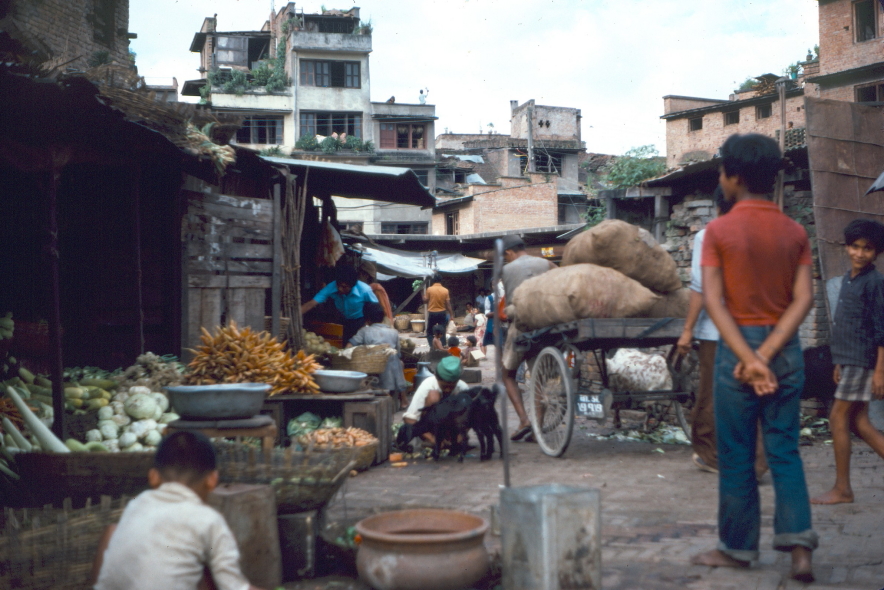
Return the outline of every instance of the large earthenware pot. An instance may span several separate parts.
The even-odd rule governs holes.
[[[488,572],[489,558],[483,542],[489,524],[483,518],[457,511],[434,509],[413,509],[389,512],[371,516],[356,524],[357,531],[362,538],[357,555],[357,569],[361,579],[377,590],[456,590],[470,587]]]

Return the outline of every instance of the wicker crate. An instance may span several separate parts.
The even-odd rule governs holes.
[[[287,514],[322,508],[340,488],[355,465],[353,449],[332,449],[326,450],[312,449],[302,452],[296,452],[291,448],[266,451],[245,445],[229,444],[216,444],[221,482],[236,483],[270,484],[276,493],[278,513]]]
[[[291,318],[287,317],[280,317],[280,331],[276,336],[279,341],[283,341],[287,339],[287,335],[290,323],[291,323]],[[264,330],[269,333],[271,332],[272,324],[272,316],[264,316]]]
[[[346,447],[352,451],[355,464],[352,469],[359,471],[363,471],[371,467],[375,460],[379,444],[377,441],[365,445],[357,447]],[[334,448],[316,444],[313,448],[321,451],[338,450]],[[308,439],[299,436],[298,443],[304,446]]]
[[[385,370],[389,356],[384,351],[390,348],[389,345],[382,344],[380,345],[374,345],[358,346],[354,347],[351,358],[349,359],[339,354],[331,356],[331,368],[335,370],[346,370],[363,372],[369,374],[381,374]]]
[[[21,507],[34,507],[49,504],[59,506],[69,497],[74,508],[85,506],[88,500],[97,501],[103,496],[119,497],[123,495],[134,495],[148,488],[147,473],[153,465],[154,452],[124,453],[64,453],[32,452],[16,454],[14,470],[22,477],[17,486],[17,497],[12,499],[13,505]]]
[[[411,315],[399,315],[394,318],[394,324],[395,328],[401,332],[408,332],[410,329]]]
[[[127,501],[126,497],[113,501],[107,496],[103,496],[98,505],[87,504],[84,508],[73,510],[68,501],[62,509],[26,510],[4,509],[0,537],[0,588],[73,590],[90,588],[91,570],[100,539],[106,527],[118,521]]]

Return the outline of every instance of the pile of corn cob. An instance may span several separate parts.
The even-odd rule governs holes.
[[[192,384],[241,383],[248,382],[267,383],[271,385],[270,396],[287,391],[302,393],[319,393],[319,389],[312,377],[312,373],[321,368],[312,355],[306,355],[303,350],[293,355],[283,344],[266,332],[255,332],[249,326],[240,330],[232,320],[228,327],[216,327],[214,336],[203,328],[202,345],[191,351],[196,355],[188,366],[191,371],[187,381]]]

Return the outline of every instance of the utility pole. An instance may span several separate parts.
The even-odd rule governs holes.
[[[790,79],[784,76],[775,81],[779,96],[781,120],[780,123],[779,146],[782,155],[785,156],[786,115],[786,87]],[[775,186],[775,192],[774,199],[781,211],[784,209],[784,176],[785,172],[782,168],[778,174]]]
[[[535,172],[534,146],[533,137],[533,104],[529,104],[527,108],[527,139],[528,161],[527,171],[532,173]]]

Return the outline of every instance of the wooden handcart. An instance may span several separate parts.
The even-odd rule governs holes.
[[[575,416],[582,416],[604,422],[620,408],[630,408],[640,404],[648,414],[648,421],[659,422],[671,411],[689,438],[690,432],[681,406],[691,398],[689,375],[692,369],[691,363],[676,355],[675,345],[684,328],[684,320],[676,318],[631,318],[627,319],[585,319],[544,328],[521,334],[516,343],[517,349],[524,351],[530,372],[527,390],[524,395],[525,406],[537,441],[545,454],[559,458],[566,450],[570,442]],[[610,388],[605,357],[617,348],[648,348],[673,345],[666,361],[674,384],[671,390],[613,392]],[[592,352],[598,365],[601,380],[591,381],[588,388],[579,387],[580,356],[587,351]]]

